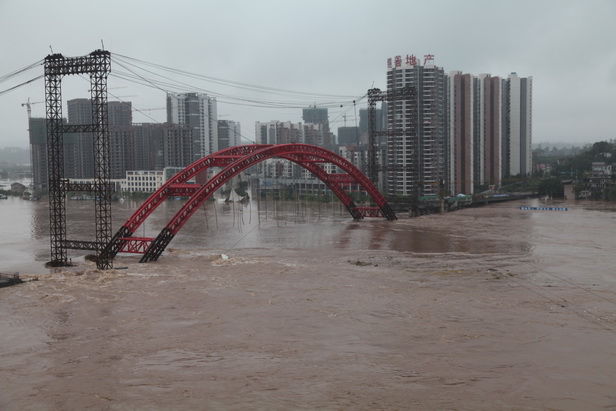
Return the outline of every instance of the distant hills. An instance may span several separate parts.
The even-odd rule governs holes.
[[[12,147],[8,147],[4,148],[0,148],[0,163],[8,164],[13,165],[23,165],[30,164],[30,154],[28,149]]]
[[[567,148],[565,149],[574,148],[581,148],[592,145],[592,142],[578,142],[574,143],[568,142],[540,142],[538,143],[533,143],[532,146],[533,150],[536,149],[540,149],[553,148],[560,149]]]

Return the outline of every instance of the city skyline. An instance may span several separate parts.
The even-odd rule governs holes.
[[[194,80],[198,88],[230,97],[217,99],[219,119],[239,121],[246,142],[254,140],[254,122],[285,121],[301,122],[302,107],[329,102],[331,131],[359,122],[358,111],[366,105],[365,98],[353,107],[352,100],[357,100],[373,87],[386,89],[386,59],[397,56],[434,54],[436,65],[446,70],[506,77],[512,72],[534,79],[533,112],[533,143],[583,143],[616,138],[616,127],[610,117],[616,109],[616,47],[611,42],[616,6],[614,2],[598,0],[584,3],[554,0],[510,2],[491,2],[476,0],[464,3],[452,1],[400,3],[391,1],[377,3],[340,1],[333,4],[317,1],[308,10],[290,2],[273,1],[256,4],[242,0],[218,5],[188,1],[171,3],[161,2],[157,8],[145,9],[142,2],[127,4],[111,1],[106,9],[95,10],[103,23],[100,28],[92,27],[91,11],[80,11],[79,2],[62,0],[53,4],[41,4],[31,11],[21,2],[7,0],[0,3],[0,35],[13,40],[2,48],[6,57],[0,61],[0,76],[4,76],[42,59],[53,51],[68,56],[84,55],[103,46],[114,54],[181,70],[235,82],[232,87],[213,80]],[[33,117],[44,117],[45,110],[43,78],[0,96],[0,146],[27,147],[27,117],[24,105],[30,97]],[[133,102],[135,122],[165,122],[165,90],[123,80],[113,75],[129,71],[112,60],[109,98]],[[63,82],[63,99],[88,98],[87,83],[78,78]],[[0,81],[0,92],[42,74],[42,66],[16,77],[16,82]],[[52,19],[69,30],[42,32]],[[269,107],[252,107],[249,101],[272,102]],[[238,87],[238,83],[263,87],[259,90]],[[165,73],[174,80],[186,82],[186,77]],[[475,20],[472,24],[461,16],[468,12]],[[277,22],[267,27],[266,21]]]

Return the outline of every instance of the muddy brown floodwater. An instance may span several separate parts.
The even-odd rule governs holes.
[[[605,203],[549,203],[569,211],[521,211],[521,205],[545,205],[535,199],[390,222],[377,220],[353,222],[343,215],[280,209],[268,217],[251,211],[207,210],[181,233],[157,262],[138,265],[136,257],[122,256],[114,262],[115,270],[99,271],[75,254],[75,266],[60,272],[36,273],[39,280],[0,290],[0,409],[5,410],[247,410],[287,410],[291,409],[362,410],[445,409],[467,410],[520,409],[580,410],[616,409],[616,206]],[[129,215],[130,207],[113,211]]]

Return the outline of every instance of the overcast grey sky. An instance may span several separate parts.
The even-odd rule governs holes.
[[[616,138],[616,0],[376,0],[315,0],[175,1],[108,0],[104,2],[85,0],[0,0],[0,92],[43,74],[42,65],[4,81],[2,77],[43,59],[52,51],[69,57],[85,55],[101,47],[101,39],[112,54],[112,73],[108,82],[110,97],[132,102],[148,116],[135,111],[134,122],[165,122],[165,91],[120,78],[142,67],[152,72],[139,72],[145,79],[181,82],[201,93],[206,90],[219,95],[219,118],[240,121],[244,137],[254,139],[254,121],[301,121],[301,107],[316,103],[331,102],[330,117],[334,131],[346,121],[349,126],[356,124],[352,100],[361,98],[370,87],[385,88],[387,58],[397,56],[435,54],[435,64],[449,71],[458,70],[473,74],[487,73],[505,78],[511,72],[533,77],[533,141],[537,143],[556,142],[583,143]],[[0,96],[0,146],[27,147],[27,114],[23,102],[45,102],[44,83],[41,79]],[[313,94],[253,91],[173,74],[138,63],[129,67],[128,60],[114,61],[114,54],[211,77],[265,87]],[[89,82],[76,76],[63,79],[63,100],[88,96]],[[258,105],[265,101],[277,101],[279,107],[254,107],[236,98],[251,99]],[[32,104],[33,117],[45,117],[45,103]],[[357,104],[357,110],[365,106],[365,99]]]

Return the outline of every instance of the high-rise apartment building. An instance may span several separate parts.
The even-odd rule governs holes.
[[[195,152],[201,148],[195,141],[196,130],[192,128],[180,126],[180,125],[167,123],[160,126],[160,142],[163,155],[162,157],[163,161],[161,168],[172,167],[186,167],[195,161],[195,158],[202,158],[196,156]]]
[[[424,195],[437,194],[442,182],[449,194],[473,194],[477,187],[499,186],[505,176],[526,176],[532,172],[532,77],[521,78],[514,72],[505,79],[487,74],[474,75],[452,70],[447,77],[440,68],[433,65],[433,55],[426,55],[423,63],[414,56],[407,56],[406,62],[399,56],[388,61],[387,82],[389,94],[406,86],[414,86],[417,92],[418,112],[416,116],[418,127],[415,132],[411,130],[412,114],[404,101],[390,101],[387,110],[387,154],[384,167],[387,173],[387,193],[401,195]]]
[[[315,107],[304,108],[302,111],[302,117],[305,123],[310,123],[324,123],[322,124],[328,123],[328,108],[321,108],[314,106]]]
[[[301,127],[302,131],[301,142],[307,144],[319,146],[324,147],[330,149],[332,145],[324,145],[324,137],[326,134],[330,136],[328,140],[333,142],[333,137],[332,133],[326,130],[329,130],[329,126],[322,123],[304,123]]]
[[[65,175],[70,178],[85,179],[94,177],[94,146],[92,133],[75,133],[71,142],[75,144],[67,144],[66,138],[64,141],[65,155]],[[91,99],[81,98],[67,101],[68,123],[72,125],[80,125],[93,124]]]
[[[135,151],[135,130],[132,125],[114,126],[109,125],[109,149],[108,153],[109,157],[109,174],[111,179],[120,179],[125,178],[126,171],[136,169],[135,160],[137,156],[142,154]]]
[[[474,114],[475,102],[475,95],[473,87],[474,79],[471,74],[463,74],[459,71],[449,72],[448,81],[449,134],[448,164],[449,165],[448,174],[449,192],[457,194],[472,194],[474,182],[473,167],[478,159],[475,150],[474,134],[475,128]]]
[[[135,135],[135,170],[159,170],[163,168],[162,132],[163,125],[154,123],[133,124]]]
[[[235,121],[227,120],[218,120],[218,149],[220,150],[241,145],[241,130],[240,123]]]
[[[255,129],[255,135],[257,144],[276,144],[299,143],[307,143],[305,137],[304,126],[301,122],[299,123],[275,121],[271,121],[266,123],[256,122]]]
[[[368,144],[369,136],[369,111],[367,108],[359,109],[359,122],[360,144]],[[376,119],[375,129],[378,131],[382,131],[386,129],[387,121],[387,102],[381,102],[381,108],[375,108],[375,121]]]
[[[433,56],[427,55],[423,64],[414,56],[407,56],[405,65],[399,55],[393,64],[388,64],[387,79],[387,91],[390,93],[397,89],[409,86],[415,87],[417,94],[417,113],[410,109],[409,102],[402,100],[389,102],[387,108],[387,129],[394,132],[395,138],[388,139],[387,156],[387,193],[399,195],[438,195],[441,182],[447,179],[447,118],[446,77],[443,69],[434,65]],[[412,124],[418,125],[415,129]]]
[[[448,79],[449,141],[449,189],[453,193],[473,194],[475,187],[500,186],[503,177],[530,174],[532,170],[532,131],[531,127],[532,105],[532,78],[520,78],[513,74],[506,80],[486,74],[475,76],[458,72],[451,72]]]
[[[217,104],[216,99],[202,93],[167,93],[167,122],[191,128],[196,130],[195,137],[195,141],[197,149],[195,153],[195,160],[219,151],[218,138]]]
[[[198,148],[194,137],[196,130],[191,128],[169,123],[160,124],[145,123],[134,125],[135,133],[135,151],[140,152],[135,157],[135,170],[162,170],[168,167],[184,168],[194,162],[195,156],[195,152]]]
[[[532,77],[521,78],[515,73],[511,73],[505,81],[503,81],[505,97],[506,111],[508,115],[505,125],[503,138],[505,142],[503,155],[504,157],[504,168],[503,172],[505,176],[526,176],[532,174]]]
[[[46,118],[29,118],[29,134],[30,142],[31,164],[33,176],[33,189],[37,192],[48,190],[48,176],[47,141],[47,137]]]
[[[324,125],[321,123],[300,123],[275,121],[271,121],[266,123],[255,122],[255,136],[257,144],[278,144],[301,143],[305,144],[318,145],[318,139],[322,134]],[[303,168],[296,164],[274,159],[268,159],[259,168],[265,175],[286,178],[307,178],[310,173],[306,172]]]
[[[475,162],[474,169],[474,183],[481,186],[500,185],[502,176],[502,120],[504,113],[503,97],[501,79],[487,74],[479,74],[475,80],[475,91],[476,97],[474,151]]]
[[[115,179],[124,177],[126,170],[134,168],[134,132],[132,126],[132,104],[128,102],[110,101],[107,105],[108,125],[110,178]],[[65,163],[65,175],[72,178],[87,179],[94,177],[94,137],[92,132],[85,133],[66,134],[64,139]],[[93,124],[91,99],[71,99],[67,103],[69,124],[78,125]]]
[[[355,126],[350,127],[344,126],[346,127],[338,127],[338,145],[354,145],[358,147],[360,143],[359,127],[353,127]]]
[[[329,149],[333,149],[334,145],[334,136],[330,129],[329,123],[328,112],[328,108],[321,108],[314,106],[315,107],[304,108],[302,117],[306,125],[311,124],[318,125],[318,134],[315,141],[306,144],[312,144]]]

